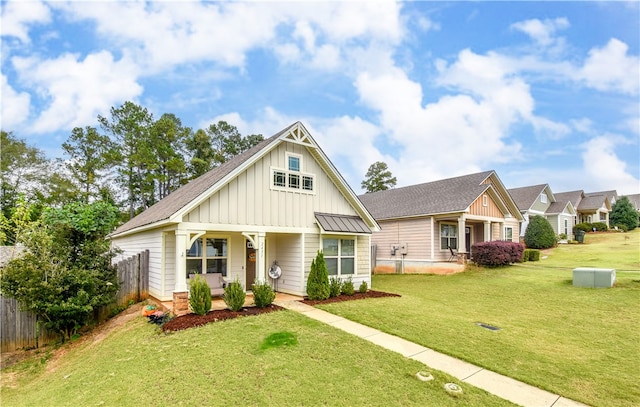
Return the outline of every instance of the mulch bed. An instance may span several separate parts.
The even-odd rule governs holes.
[[[336,297],[331,297],[325,300],[310,300],[306,298],[300,302],[310,305],[326,304],[339,302],[346,301],[362,299],[371,298],[394,297],[400,297],[399,294],[390,293],[379,291],[369,290],[365,293],[356,292],[350,296],[342,294]]]
[[[178,331],[211,323],[241,317],[258,315],[282,310],[285,308],[272,304],[264,308],[258,308],[254,306],[245,307],[239,311],[232,311],[228,309],[216,310],[211,311],[205,315],[188,314],[174,318],[162,324],[162,331],[167,332]],[[397,294],[389,293],[378,291],[370,290],[365,293],[355,292],[352,296],[342,295],[324,300],[309,300],[306,298],[300,302],[310,305],[324,304],[355,300],[369,298],[394,297],[401,297]]]

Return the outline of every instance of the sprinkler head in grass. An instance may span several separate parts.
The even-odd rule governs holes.
[[[433,375],[431,373],[424,371],[420,371],[416,373],[416,377],[421,381],[430,381],[434,379]]]
[[[463,392],[462,388],[458,385],[454,383],[445,383],[444,387],[448,394],[449,394],[455,397],[462,396]]]

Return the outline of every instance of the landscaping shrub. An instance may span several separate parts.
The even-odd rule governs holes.
[[[524,242],[528,248],[544,249],[552,247],[556,245],[556,235],[551,225],[547,219],[541,216],[535,215],[531,217],[524,236]]]
[[[523,261],[539,261],[540,259],[540,250],[536,249],[525,249],[524,252],[523,257]]]
[[[473,245],[472,250],[474,254],[474,261],[479,265],[493,267],[503,266],[522,261],[524,248],[522,244],[508,241],[489,241],[487,242],[481,242]]]
[[[627,226],[623,224],[618,224],[613,227],[616,228],[620,231],[625,232],[629,231],[628,230]]]
[[[608,230],[608,226],[603,222],[595,222],[591,224],[592,226],[592,230],[595,226],[596,230],[597,231],[606,231]]]
[[[330,287],[329,285],[330,293],[330,297],[336,297],[340,295],[341,293],[341,288],[342,284],[340,279],[336,277],[332,277],[330,280]]]
[[[362,282],[359,287],[359,292],[364,294],[365,293],[366,293],[368,289],[368,285],[366,281],[362,281]]]
[[[223,299],[228,308],[233,311],[239,311],[244,305],[246,294],[240,282],[236,279],[225,287],[224,292]]]
[[[307,295],[309,300],[324,300],[329,298],[330,292],[328,272],[322,251],[318,251],[316,258],[312,262],[310,272],[307,281]]]
[[[578,224],[577,224],[573,227],[574,233],[578,230],[586,232],[591,232],[593,227],[592,228],[592,224],[587,222],[583,222]]]
[[[257,308],[263,308],[273,303],[276,295],[271,286],[265,282],[261,283],[256,283],[252,285],[252,290],[254,297],[254,301]]]
[[[206,280],[197,274],[195,279],[191,281],[190,286],[189,304],[193,313],[200,315],[205,315],[211,310],[211,292]]]
[[[351,277],[348,278],[348,279],[343,282],[341,290],[343,294],[350,296],[354,294],[355,290],[353,282]]]

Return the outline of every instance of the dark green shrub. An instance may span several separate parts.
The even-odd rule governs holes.
[[[620,225],[625,226],[625,231],[637,228],[639,224],[638,213],[637,211],[626,196],[621,196],[613,206],[612,211],[610,214],[610,224],[615,224],[620,229],[622,229]]]
[[[224,292],[223,299],[228,308],[233,311],[239,311],[244,305],[246,294],[240,282],[236,279],[225,287]]]
[[[263,308],[272,304],[275,299],[276,295],[271,286],[265,282],[263,283],[259,283],[253,284],[252,289],[255,305],[259,308]]]
[[[472,245],[472,251],[474,254],[474,261],[479,265],[493,267],[503,266],[522,261],[524,248],[522,244],[508,241],[489,241],[487,242],[482,242]]]
[[[536,249],[525,249],[524,252],[523,257],[523,261],[539,261],[540,259],[540,250]]]
[[[625,232],[629,231],[628,230],[627,226],[623,224],[618,224],[613,227],[615,227],[620,231]]]
[[[608,227],[606,223],[602,222],[595,222],[591,224],[592,226],[592,228],[596,227],[596,231],[607,231],[608,229]]]
[[[524,242],[528,248],[544,249],[556,246],[556,235],[551,225],[547,219],[541,216],[535,215],[531,217],[524,236]]]
[[[206,280],[197,274],[195,279],[191,281],[190,286],[189,304],[192,312],[198,315],[205,315],[211,310],[211,292]]]
[[[354,294],[355,290],[353,282],[351,277],[350,277],[342,283],[342,288],[341,290],[343,294],[350,296]]]
[[[578,230],[586,232],[591,232],[592,230],[592,224],[587,222],[583,222],[583,223],[576,224],[573,228],[574,232]]]
[[[558,238],[561,240],[566,240],[568,238],[566,233],[562,233],[560,234],[559,234]]]
[[[307,295],[310,300],[323,300],[329,298],[330,293],[328,272],[322,251],[318,251],[316,258],[312,261],[311,268],[307,281]]]
[[[366,281],[362,281],[362,282],[359,287],[358,291],[363,294],[367,292],[368,288],[368,285]]]
[[[340,279],[336,277],[332,277],[330,280],[330,287],[329,285],[330,293],[330,297],[336,297],[340,295],[341,293],[341,288],[342,284]]]

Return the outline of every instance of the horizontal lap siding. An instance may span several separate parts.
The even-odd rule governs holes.
[[[167,232],[164,236],[164,247],[165,263],[164,268],[165,272],[164,281],[164,294],[166,298],[172,296],[176,281],[175,276],[175,265],[176,259],[175,255],[176,249],[176,238],[174,232]]]
[[[423,260],[431,258],[430,243],[432,236],[430,218],[415,219],[396,221],[379,221],[381,231],[373,234],[371,238],[372,244],[377,245],[377,255],[378,259],[392,260],[401,257],[399,250],[395,256],[391,256],[391,245],[407,243],[408,247],[408,251],[405,259]]]
[[[320,244],[320,235],[316,234],[303,234],[304,242],[304,256],[303,265],[304,279],[303,283],[302,290],[306,292],[306,285],[312,262],[315,258],[319,250],[321,249]]]
[[[158,230],[150,230],[152,231],[143,232],[132,235],[116,238],[112,240],[112,245],[123,251],[112,261],[116,263],[121,260],[131,257],[146,250],[149,250],[149,293],[153,296],[158,296],[162,294],[162,232]]]

